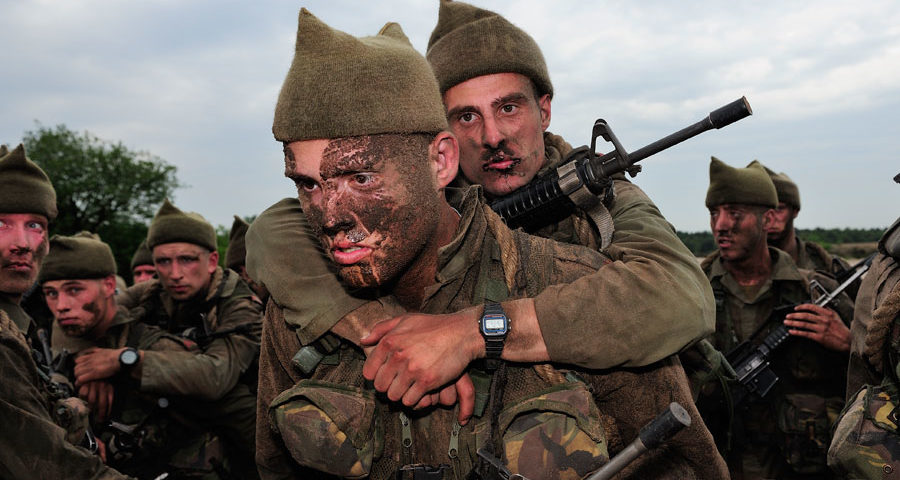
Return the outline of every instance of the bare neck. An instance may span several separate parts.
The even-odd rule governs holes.
[[[459,214],[448,204],[442,203],[440,214],[440,220],[434,235],[429,240],[421,253],[411,266],[397,282],[393,289],[392,293],[403,306],[409,310],[418,310],[424,300],[425,289],[434,283],[438,268],[438,253],[440,248],[451,242],[454,237],[460,221]]]
[[[766,281],[771,275],[773,268],[773,261],[765,242],[760,242],[760,245],[755,248],[750,256],[739,260],[723,260],[723,265],[726,271],[730,273],[741,286],[749,286],[758,285]]]
[[[795,230],[792,228],[783,236],[779,242],[771,244],[773,246],[784,251],[790,255],[795,262],[798,260],[799,253],[796,239]]]

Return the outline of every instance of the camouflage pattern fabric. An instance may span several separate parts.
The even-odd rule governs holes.
[[[532,479],[579,479],[609,462],[608,447],[603,427],[600,423],[600,414],[587,388],[580,382],[569,382],[544,391],[537,395],[523,399],[504,409],[500,414],[498,423],[502,436],[504,460],[511,471]]]
[[[375,390],[368,390],[322,381],[304,380],[275,398],[269,409],[270,421],[282,438],[286,447],[298,464],[345,478],[362,478],[369,475],[374,458],[381,455],[381,435],[375,412]]]
[[[900,433],[898,433],[898,398],[896,389],[886,386],[867,386],[858,392],[852,401],[845,409],[834,430],[833,441],[828,451],[828,466],[842,478],[865,479],[900,479]]]

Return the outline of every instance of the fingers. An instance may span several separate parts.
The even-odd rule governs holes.
[[[375,345],[383,336],[394,328],[401,319],[403,317],[396,317],[391,319],[382,321],[375,325],[367,336],[361,339],[360,338],[360,343],[365,346]]]
[[[455,384],[456,395],[460,404],[458,420],[461,425],[467,424],[474,412],[475,387],[472,381],[468,374],[465,374],[459,378]]]

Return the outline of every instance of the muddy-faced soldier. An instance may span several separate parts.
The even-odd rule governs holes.
[[[57,216],[56,193],[47,175],[26,157],[23,145],[19,146],[0,160],[0,270],[0,415],[5,421],[0,433],[0,477],[39,479],[116,479],[125,477],[102,463],[100,457],[67,442],[67,432],[55,424],[48,409],[52,405],[25,335],[30,329],[31,320],[18,305],[20,298],[35,282],[48,251],[48,223]]]
[[[485,445],[514,471],[536,479],[558,474],[561,478],[580,478],[599,466],[645,423],[675,398],[691,406],[685,376],[677,362],[656,363],[638,372],[612,371],[602,375],[577,373],[548,364],[508,364],[496,360],[526,360],[512,352],[529,351],[540,331],[512,327],[505,341],[486,343],[476,322],[462,326],[435,314],[472,308],[494,321],[485,323],[500,332],[505,319],[500,300],[535,295],[552,283],[569,282],[599,269],[608,259],[596,251],[513,232],[485,204],[478,186],[456,192],[449,204],[445,197],[446,187],[457,174],[458,144],[448,128],[437,84],[424,59],[414,51],[396,24],[388,24],[377,36],[358,39],[332,30],[303,9],[300,14],[295,57],[277,104],[273,133],[285,146],[285,174],[295,182],[308,221],[342,280],[353,288],[390,294],[398,306],[432,320],[432,345],[454,341],[463,355],[447,359],[451,369],[483,386],[486,401],[471,412],[441,408],[411,409],[376,394],[363,377],[364,353],[356,344],[371,327],[372,319],[346,318],[329,330],[331,350],[309,352],[300,341],[302,326],[289,324],[276,303],[269,301],[261,351],[257,458],[263,478],[300,478],[312,469],[342,476],[369,475],[373,478],[411,478],[430,469],[442,470],[445,478],[466,478],[481,466],[483,476],[498,473],[481,464],[474,451]],[[710,449],[711,437],[700,424],[669,446],[678,453],[635,465],[639,476],[714,477],[723,463]],[[441,391],[441,403],[455,404],[453,388]],[[607,400],[607,411],[599,412],[593,396]],[[303,356],[319,354],[319,361],[307,363]]]

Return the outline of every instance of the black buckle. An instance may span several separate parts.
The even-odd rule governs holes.
[[[418,464],[409,464],[399,468],[397,472],[397,480],[442,480],[444,477],[444,471],[452,468],[447,464],[434,465]]]

